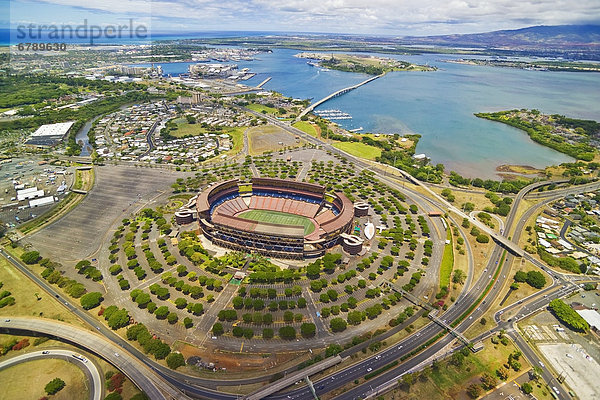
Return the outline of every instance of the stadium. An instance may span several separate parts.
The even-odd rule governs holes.
[[[352,231],[354,212],[353,203],[341,192],[330,194],[325,192],[325,187],[316,184],[269,178],[253,178],[250,183],[241,182],[237,179],[220,182],[211,185],[198,195],[196,202],[199,223],[201,231],[212,243],[222,247],[242,251],[259,253],[267,256],[288,259],[301,259],[322,256],[327,249],[340,243],[341,237]]]

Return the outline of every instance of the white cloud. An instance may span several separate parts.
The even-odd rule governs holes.
[[[485,0],[277,0],[106,0],[95,0],[84,2],[80,0],[43,0],[45,4],[77,9],[85,9],[98,13],[145,17],[152,16],[154,28],[168,29],[170,25],[189,30],[279,30],[360,33],[419,34],[464,33],[517,28],[532,25],[550,25],[600,22],[600,1],[596,0]],[[28,0],[14,0],[14,4]]]

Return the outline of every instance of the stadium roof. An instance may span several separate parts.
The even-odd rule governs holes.
[[[340,214],[337,215],[336,218],[329,221],[321,225],[321,227],[325,232],[329,233],[341,228],[354,218],[354,212],[353,203],[341,192],[336,192],[336,196],[342,201],[342,208]]]
[[[232,179],[230,180],[216,183],[206,188],[198,195],[197,202],[197,208],[200,213],[210,210],[210,204],[208,200],[209,195],[212,193],[212,190],[218,187],[224,186],[229,183],[235,182],[236,184],[239,180],[237,179]]]

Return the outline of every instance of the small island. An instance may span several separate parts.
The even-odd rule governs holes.
[[[520,129],[526,132],[533,141],[583,161],[593,161],[600,147],[600,123],[590,120],[575,119],[556,114],[550,115],[542,114],[539,110],[516,109],[489,113],[475,113],[477,117],[503,123]]]
[[[330,54],[326,53],[314,53],[304,52],[296,55],[296,57],[308,59],[307,64],[324,68],[349,72],[365,73],[372,75],[379,75],[394,71],[434,71],[438,68],[430,66],[413,64],[406,61],[397,60],[385,57],[378,57],[370,55],[354,55],[334,53]]]
[[[469,65],[488,66],[523,69],[529,70],[542,71],[594,72],[600,72],[600,65],[595,63],[588,63],[573,61],[549,61],[543,60],[535,61],[523,61],[504,59],[482,59],[462,58],[460,59],[451,59],[439,60],[443,62]]]

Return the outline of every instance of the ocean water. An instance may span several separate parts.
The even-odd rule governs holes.
[[[417,133],[422,136],[417,148],[417,153],[425,153],[435,163],[443,163],[448,171],[453,170],[465,176],[489,178],[497,178],[496,167],[503,164],[516,164],[540,167],[572,161],[570,157],[535,143],[522,131],[502,124],[476,118],[473,113],[518,108],[535,108],[545,113],[557,113],[576,118],[600,120],[600,73],[553,72],[524,70],[445,63],[440,60],[457,58],[453,56],[432,54],[419,56],[386,56],[438,67],[436,72],[394,72],[346,94],[324,103],[317,109],[338,109],[351,115],[353,119],[336,121],[346,129],[363,128],[362,132],[397,133]],[[251,85],[261,83],[267,76],[272,78],[264,87],[294,98],[318,100],[335,91],[367,79],[367,75],[322,69],[308,65],[305,60],[294,57],[299,51],[287,49],[275,49],[273,53],[261,54],[253,61],[237,63],[240,68],[248,67],[258,75],[244,83]],[[164,73],[178,74],[186,72],[188,63],[163,64]]]

